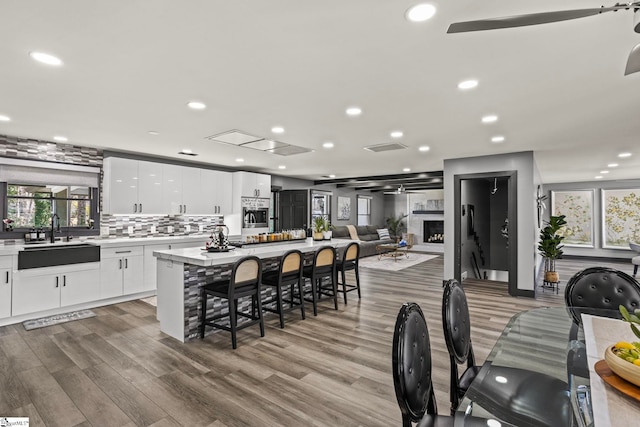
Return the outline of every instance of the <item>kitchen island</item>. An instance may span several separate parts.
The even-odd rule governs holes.
[[[339,249],[353,241],[344,239],[317,241],[309,239],[305,241],[292,241],[288,243],[253,245],[246,248],[238,248],[225,252],[208,252],[202,248],[190,248],[170,250],[154,251],[153,255],[157,258],[157,317],[160,322],[161,331],[183,342],[199,337],[201,287],[205,284],[217,280],[228,278],[233,263],[242,257],[252,255],[259,257],[263,263],[263,271],[274,269],[278,267],[279,258],[288,250],[296,249],[305,253],[305,261],[311,261],[314,253],[319,247],[329,245]],[[208,309],[221,310],[223,302],[216,298]],[[263,297],[267,297],[271,290],[263,288]],[[244,304],[250,304],[249,300]]]

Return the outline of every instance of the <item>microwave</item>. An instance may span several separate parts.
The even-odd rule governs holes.
[[[247,207],[243,207],[243,228],[264,228],[268,227],[269,213],[269,208]]]

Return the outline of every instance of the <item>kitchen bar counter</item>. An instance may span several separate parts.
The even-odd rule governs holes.
[[[275,244],[253,245],[246,248],[237,248],[228,252],[216,253],[207,252],[202,248],[191,248],[171,250],[154,251],[154,255],[157,259],[157,317],[160,322],[161,331],[183,342],[198,337],[200,321],[200,292],[203,285],[217,279],[223,278],[229,275],[231,265],[243,256],[254,255],[263,260],[263,271],[277,268],[279,257],[289,250],[298,249],[307,255],[307,260],[318,247],[329,245],[337,248],[345,246],[352,240],[340,239],[314,241],[310,238],[302,242],[296,241],[286,244],[279,242]],[[215,299],[214,304],[215,310],[222,309],[222,301]],[[270,292],[270,289],[263,289],[263,294]]]

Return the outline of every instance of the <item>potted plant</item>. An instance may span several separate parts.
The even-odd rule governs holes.
[[[546,282],[557,283],[559,280],[559,276],[555,269],[555,260],[560,258],[563,254],[562,250],[563,246],[561,243],[564,237],[558,233],[567,223],[564,215],[555,216],[551,215],[549,221],[545,221],[546,225],[540,232],[540,241],[538,247],[539,252],[544,258],[544,270],[545,274],[544,279]]]
[[[332,236],[332,227],[329,220],[325,220],[325,226],[323,232],[323,236],[324,240],[331,240]]]
[[[325,231],[325,222],[326,224],[324,217],[320,216],[316,216],[313,221],[313,239],[316,240],[323,240],[324,238],[323,232]]]
[[[385,220],[388,229],[391,235],[397,239],[401,237],[401,234],[404,229],[405,225],[404,224],[404,220],[408,215],[402,213],[397,217],[390,217]]]

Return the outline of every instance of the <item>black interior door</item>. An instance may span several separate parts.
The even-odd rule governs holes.
[[[308,190],[285,190],[280,192],[280,213],[279,218],[282,229],[307,229],[308,207]]]

